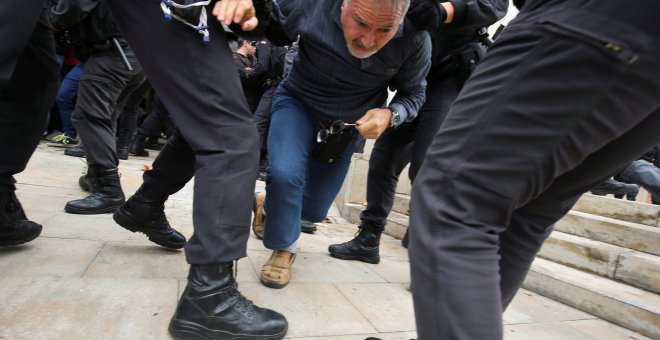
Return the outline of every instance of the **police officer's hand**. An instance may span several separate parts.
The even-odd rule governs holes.
[[[438,0],[411,0],[409,9],[406,15],[407,19],[411,21],[418,29],[430,31],[429,33],[433,34],[440,30],[444,23],[448,23],[452,21],[447,19],[451,16],[453,19],[453,5],[449,2],[441,2]],[[448,14],[448,9],[452,11]]]
[[[241,25],[241,29],[245,31],[250,31],[257,27],[258,22],[254,6],[251,0],[220,0],[215,5],[212,14],[221,22],[228,26],[233,23]]]
[[[356,122],[356,128],[360,134],[361,134],[367,139],[377,139],[390,125],[392,113],[388,108],[382,109],[378,108],[367,111],[367,113]]]

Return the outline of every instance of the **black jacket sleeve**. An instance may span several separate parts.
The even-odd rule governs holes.
[[[84,20],[87,15],[97,6],[100,0],[59,0],[50,12],[50,19],[52,24],[57,27],[63,29],[68,29]]]

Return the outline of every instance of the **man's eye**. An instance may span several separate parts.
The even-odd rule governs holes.
[[[378,30],[382,33],[389,33],[391,30],[391,28],[383,28]]]

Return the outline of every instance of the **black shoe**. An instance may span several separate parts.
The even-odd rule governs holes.
[[[409,243],[409,230],[407,229],[402,240],[402,245],[404,248],[408,249]]]
[[[639,190],[639,186],[632,184],[623,183],[612,179],[608,179],[590,190],[592,194],[601,196],[609,194],[612,194],[621,198],[625,195],[631,194],[636,197]]]
[[[128,130],[120,130],[117,135],[116,142],[116,149],[117,157],[121,160],[127,160],[129,156],[129,149],[131,142],[133,138],[134,131]]]
[[[146,136],[138,132],[135,136],[131,144],[129,151],[132,154],[136,156],[145,157],[149,157],[149,153],[146,149],[145,151]]]
[[[86,174],[81,176],[78,181],[80,188],[84,191],[88,192],[92,192],[95,190],[96,184],[96,167],[90,166],[89,166]]]
[[[317,229],[317,227],[315,224],[315,223],[304,220],[301,220],[301,232],[309,234],[314,234]]]
[[[28,220],[14,192],[4,192],[0,193],[0,246],[10,246],[22,244],[33,240],[39,236],[42,230],[42,226],[34,222]]]
[[[140,232],[148,236],[149,240],[161,246],[172,249],[182,249],[186,242],[186,237],[171,227],[164,212],[164,203],[167,197],[159,197],[155,199],[149,199],[144,193],[144,189],[140,188],[113,216],[114,220],[122,227],[132,232]]]
[[[149,136],[146,141],[145,143],[145,147],[146,149],[155,150],[160,150],[162,146],[159,143],[159,141],[158,136]]]
[[[175,313],[171,320],[169,327],[169,333],[176,339],[240,339],[279,340],[285,337],[288,327],[288,322],[284,316],[274,311],[256,306],[242,295],[237,289],[238,285],[234,279],[232,269],[232,263],[204,265],[191,265],[188,277],[188,283],[180,299]]]
[[[100,169],[96,168],[96,177],[94,187],[90,189],[91,195],[82,199],[70,201],[65,205],[65,212],[73,214],[98,214],[115,212],[125,202],[125,198],[120,183],[119,175],[116,168],[110,169]]]
[[[86,155],[84,147],[82,143],[82,142],[78,144],[78,146],[71,147],[64,150],[64,154],[68,156],[79,157],[85,157]]]
[[[331,256],[337,258],[345,260],[358,260],[364,262],[375,264],[379,263],[380,259],[379,252],[379,244],[382,228],[380,228],[367,221],[364,221],[358,226],[359,230],[355,238],[347,242],[340,244],[334,244],[329,246],[328,250]]]

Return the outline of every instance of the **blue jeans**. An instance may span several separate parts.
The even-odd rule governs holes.
[[[630,183],[638,184],[654,195],[654,199],[660,195],[660,168],[655,167],[652,163],[644,160],[636,160],[628,165],[621,173],[620,175],[623,180]]]
[[[277,91],[273,100],[271,123],[268,138],[268,145],[269,162],[267,170],[266,185],[267,198],[264,207],[266,214],[266,226],[263,241],[266,247],[274,250],[287,248],[297,240],[300,234],[301,219],[313,222],[323,221],[346,176],[356,144],[358,133],[352,128],[353,138],[340,157],[331,165],[321,163],[311,158],[311,153],[316,144],[316,136],[321,127],[318,121],[308,113],[301,102],[280,86]]]
[[[77,132],[72,122],[71,117],[76,105],[79,80],[83,73],[83,69],[82,64],[78,64],[70,70],[62,81],[56,97],[56,101],[60,115],[64,132],[68,137],[73,138],[77,137]]]

